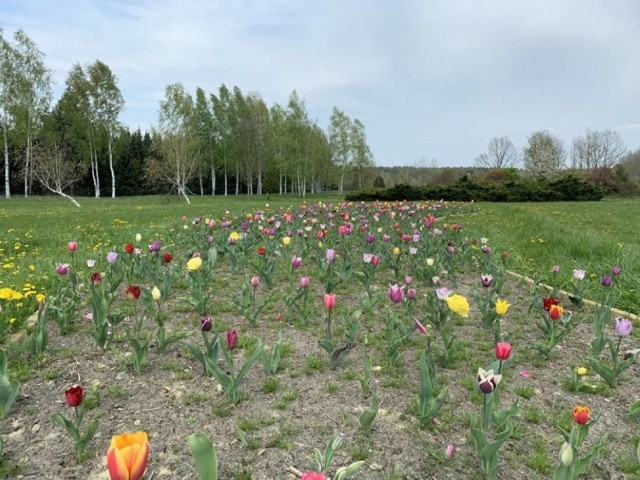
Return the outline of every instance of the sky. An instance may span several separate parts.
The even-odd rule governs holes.
[[[127,104],[119,120],[133,128],[148,129],[157,122],[159,104],[166,86],[179,81],[194,94],[197,87],[214,94],[221,84],[239,87],[244,93],[258,92],[268,105],[285,104],[294,88],[305,102],[310,119],[326,130],[333,106],[364,123],[369,143],[378,166],[471,166],[493,137],[508,136],[520,151],[534,131],[547,130],[561,139],[569,152],[572,139],[591,129],[618,131],[630,150],[640,149],[640,0],[117,0],[0,0],[0,25],[8,38],[17,29],[23,29],[46,55],[45,62],[55,72],[55,101],[62,93],[66,77],[73,63],[87,65],[99,59],[112,69]]]

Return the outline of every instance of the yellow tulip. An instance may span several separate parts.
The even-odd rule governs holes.
[[[398,247],[394,247],[393,251],[393,255],[395,256],[399,256],[400,254],[400,248]]]
[[[496,312],[498,315],[502,316],[506,314],[510,306],[510,304],[505,300],[501,300],[499,298],[496,302],[495,306]]]
[[[161,297],[161,293],[159,289],[158,288],[154,286],[151,292],[152,297],[155,302],[159,301]]]
[[[193,257],[187,262],[186,266],[187,270],[191,271],[195,271],[199,270],[202,265],[202,258],[200,257]]]
[[[146,469],[150,450],[147,433],[142,431],[134,433],[127,433],[113,436],[107,454],[106,459],[107,467],[111,480],[139,480],[143,475]]]
[[[587,375],[588,371],[589,370],[585,367],[579,367],[576,372],[578,376],[583,376]]]
[[[446,301],[450,310],[455,313],[463,317],[468,317],[469,305],[467,300],[463,295],[455,294],[447,297]]]
[[[282,243],[286,246],[290,244],[291,242],[291,238],[287,236],[286,236],[282,238]]]

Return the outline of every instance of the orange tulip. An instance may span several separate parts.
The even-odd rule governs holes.
[[[111,480],[139,480],[143,475],[146,469],[148,460],[150,447],[148,441],[148,437],[146,432],[141,431],[134,433],[127,433],[113,436],[106,457],[107,467]]]

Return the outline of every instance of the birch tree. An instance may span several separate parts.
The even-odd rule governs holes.
[[[351,120],[347,115],[336,107],[334,107],[330,118],[329,133],[329,140],[333,161],[340,170],[339,191],[342,195],[344,188],[344,182],[346,174],[351,165],[352,156],[351,135],[353,128]]]
[[[584,136],[577,137],[573,140],[572,161],[574,168],[584,169],[589,171],[602,168],[611,168],[617,164],[623,159],[627,152],[626,146],[619,133],[612,130],[597,131],[588,129]]]
[[[10,168],[9,145],[8,139],[10,131],[15,126],[15,109],[17,97],[18,75],[16,69],[16,61],[17,55],[15,49],[4,37],[3,31],[0,27],[0,128],[2,128],[3,140],[4,166],[4,181],[5,197],[10,199]]]
[[[193,153],[194,139],[191,131],[192,119],[194,109],[193,100],[191,96],[179,82],[166,86],[164,99],[160,103],[160,110],[158,122],[158,130],[154,132],[153,143],[156,156],[147,162],[147,173],[150,181],[158,183],[168,183],[177,190],[178,195],[182,195],[188,204],[191,203],[188,194],[187,185],[196,170],[197,162]]]
[[[364,124],[357,119],[355,119],[352,125],[350,134],[351,140],[350,139],[352,153],[353,165],[357,173],[358,181],[358,189],[362,189],[364,176],[367,170],[375,167],[375,162],[371,151],[368,145]]]
[[[116,198],[116,178],[114,170],[113,153],[114,136],[119,126],[118,118],[124,107],[124,100],[117,83],[117,78],[106,64],[97,60],[87,68],[88,80],[89,119],[95,124],[94,133],[96,128],[101,128],[105,134],[111,179],[111,197]],[[96,156],[95,164],[96,170],[98,165]]]
[[[43,187],[55,194],[67,199],[77,207],[81,206],[77,200],[64,192],[84,176],[84,169],[81,164],[72,161],[68,151],[56,145],[50,147],[40,147],[34,150],[33,161],[33,172],[35,177]]]

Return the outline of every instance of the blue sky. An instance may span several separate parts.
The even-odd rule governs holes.
[[[617,129],[630,149],[640,148],[640,2],[636,0],[365,0],[57,0],[1,0],[0,23],[7,37],[20,27],[39,45],[55,75],[57,100],[72,63],[88,64],[100,58],[116,74],[127,105],[120,119],[132,127],[146,129],[157,121],[158,106],[166,85],[180,81],[193,92],[197,86],[214,93],[221,83],[260,93],[268,104],[285,104],[293,88],[305,99],[310,118],[326,129],[333,105],[363,122],[378,166],[417,165],[468,166],[484,150],[493,136],[508,136],[521,149],[532,132],[545,128],[563,140],[568,151],[573,138],[590,129]]]

